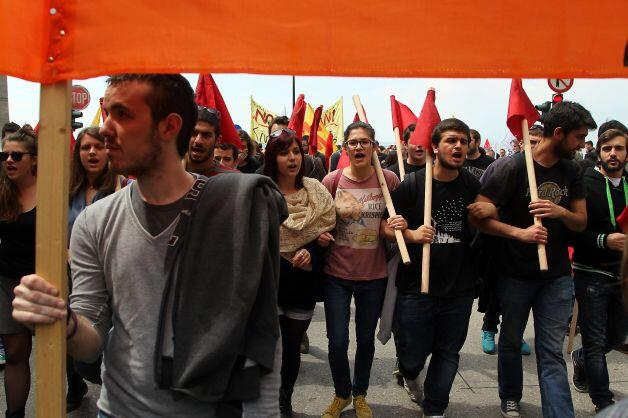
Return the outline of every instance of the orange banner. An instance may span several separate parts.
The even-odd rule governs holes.
[[[384,4],[378,0],[345,1],[332,3],[327,0],[296,1],[278,0],[272,4],[272,22],[260,30],[259,19],[269,13],[269,4],[255,0],[223,1],[180,0],[174,8],[170,0],[66,0],[0,0],[0,73],[46,83],[124,72],[161,72],[293,74],[298,75],[429,77],[526,77],[627,77],[626,56],[626,22],[628,18],[628,2],[613,0],[559,2],[554,5],[544,0],[519,1],[399,0]],[[329,30],[329,16],[333,9],[334,30]],[[318,47],[308,48],[314,38]]]

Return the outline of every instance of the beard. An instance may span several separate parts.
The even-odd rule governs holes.
[[[575,157],[576,150],[570,148],[565,145],[565,141],[564,140],[560,142],[559,142],[555,148],[555,154],[560,158],[564,159],[573,160]]]
[[[625,166],[625,160],[623,164],[620,163],[617,167],[612,167],[607,163],[609,162],[601,161],[601,165],[603,169],[604,169],[606,173],[614,173],[623,171]],[[614,160],[617,161],[619,160]]]
[[[447,162],[445,158],[440,155],[442,154],[436,154],[436,157],[438,161],[441,166],[447,169],[454,170],[458,170],[463,165],[458,166],[454,164]]]
[[[115,159],[111,158],[111,164],[110,166],[114,174],[122,175],[126,177],[130,176],[139,177],[149,172],[157,167],[163,153],[160,142],[156,137],[154,130],[149,138],[150,145],[147,151],[141,154],[132,155],[127,163],[121,166],[115,165]]]

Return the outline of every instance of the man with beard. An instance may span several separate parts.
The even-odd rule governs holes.
[[[477,130],[471,129],[470,134],[469,150],[463,166],[467,170],[479,180],[484,172],[490,164],[494,162],[495,160],[480,151],[481,134]]]
[[[238,172],[235,169],[222,165],[214,160],[213,156],[216,143],[219,142],[221,136],[220,129],[220,113],[217,109],[202,107],[198,106],[197,121],[191,136],[189,143],[186,161],[186,170],[189,172],[202,175],[207,177],[211,177],[222,172]]]
[[[426,158],[425,151],[421,145],[416,145],[409,143],[409,139],[417,124],[411,124],[403,131],[403,141],[402,148],[406,147],[407,151],[407,158],[403,162],[406,175],[420,170],[425,167],[425,162]],[[396,162],[387,168],[396,174],[400,178],[399,162]]]
[[[259,260],[278,260],[279,226],[287,212],[282,196],[270,180],[259,176],[223,175],[209,179],[187,173],[181,163],[196,123],[197,109],[191,84],[180,74],[121,74],[108,78],[103,107],[109,115],[101,128],[113,171],[137,177],[133,184],[89,206],[75,220],[70,245],[73,288],[70,307],[55,288],[39,275],[24,276],[15,291],[14,318],[28,324],[49,324],[59,320],[67,321],[67,350],[72,357],[83,360],[94,358],[103,350],[102,388],[98,405],[100,418],[165,416],[202,417],[226,416],[224,411],[235,401],[245,401],[245,412],[252,409],[250,416],[278,416],[277,386],[268,393],[260,382],[262,373],[275,368],[278,328],[275,292],[279,267]],[[243,235],[255,243],[247,245]],[[236,242],[240,251],[232,251]]]
[[[587,198],[588,225],[585,231],[576,235],[574,248],[573,265],[576,297],[579,305],[579,320],[583,347],[571,353],[574,369],[573,382],[577,391],[589,393],[597,412],[614,403],[613,394],[609,389],[609,379],[605,355],[624,342],[628,331],[628,314],[622,300],[620,284],[620,264],[625,241],[625,236],[616,220],[628,203],[628,188],[624,174],[627,152],[626,148],[628,136],[617,129],[609,129],[598,138],[596,149],[600,166],[587,169],[584,175]]]
[[[309,155],[309,135],[303,135],[301,141],[303,153],[305,155]],[[324,154],[317,150],[314,156],[313,157],[319,160],[325,171],[326,173],[327,171],[327,165]]]
[[[395,331],[399,368],[406,381],[412,399],[420,404],[422,396],[417,378],[422,370],[428,356],[432,355],[425,381],[425,397],[422,401],[422,407],[425,417],[443,416],[448,405],[450,391],[458,369],[459,353],[465,341],[474,298],[477,280],[470,267],[472,262],[470,248],[472,236],[467,219],[469,210],[473,211],[479,218],[498,215],[494,205],[486,203],[473,203],[480,188],[478,180],[466,170],[461,169],[468,151],[469,127],[458,119],[451,118],[441,121],[433,131],[431,140],[436,160],[433,170],[432,225],[423,225],[423,216],[425,193],[425,170],[411,173],[391,195],[398,214],[408,221],[408,228],[403,233],[410,253],[411,265],[399,264],[396,282],[398,290],[396,309],[397,326]],[[430,274],[429,294],[421,294],[422,247],[423,243],[431,243]],[[394,240],[394,230],[385,224],[384,232],[387,239]]]
[[[576,151],[582,148],[589,129],[597,128],[594,120],[585,108],[575,102],[564,102],[555,105],[545,117],[543,137],[533,151],[534,168],[538,187],[539,200],[531,202],[523,152],[518,154],[495,171],[482,187],[476,201],[494,203],[500,208],[500,219],[478,219],[471,214],[471,222],[483,232],[505,238],[498,248],[498,256],[503,260],[502,275],[498,280],[498,294],[502,316],[502,324],[498,347],[498,376],[502,415],[506,417],[520,417],[519,403],[522,396],[523,380],[521,353],[521,342],[530,311],[534,314],[535,342],[543,413],[544,417],[574,417],[574,412],[562,347],[572,306],[573,284],[567,246],[567,231],[583,231],[587,222],[585,192],[582,176],[573,159]],[[549,270],[541,272],[538,263],[537,244],[545,244]],[[533,225],[533,215],[543,220],[543,226]]]

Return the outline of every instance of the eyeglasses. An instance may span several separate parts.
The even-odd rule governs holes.
[[[285,133],[292,136],[296,136],[296,132],[294,130],[287,128],[282,128],[274,131],[270,134],[270,138],[276,138],[280,137],[283,133]]]
[[[34,153],[28,152],[9,152],[11,153],[4,152],[0,152],[0,161],[7,161],[10,156],[14,162],[18,162],[21,161],[24,155],[35,155]]]
[[[347,141],[347,144],[349,148],[355,149],[359,145],[363,148],[367,148],[373,144],[373,141],[366,139],[363,139],[359,140],[351,140]]]
[[[219,110],[202,106],[198,106],[197,109],[199,112],[204,111],[205,111],[216,116],[219,120],[221,118],[221,114]]]

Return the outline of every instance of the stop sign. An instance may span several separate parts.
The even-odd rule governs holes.
[[[72,85],[72,110],[83,110],[87,108],[90,102],[90,95],[87,89],[80,85]]]

